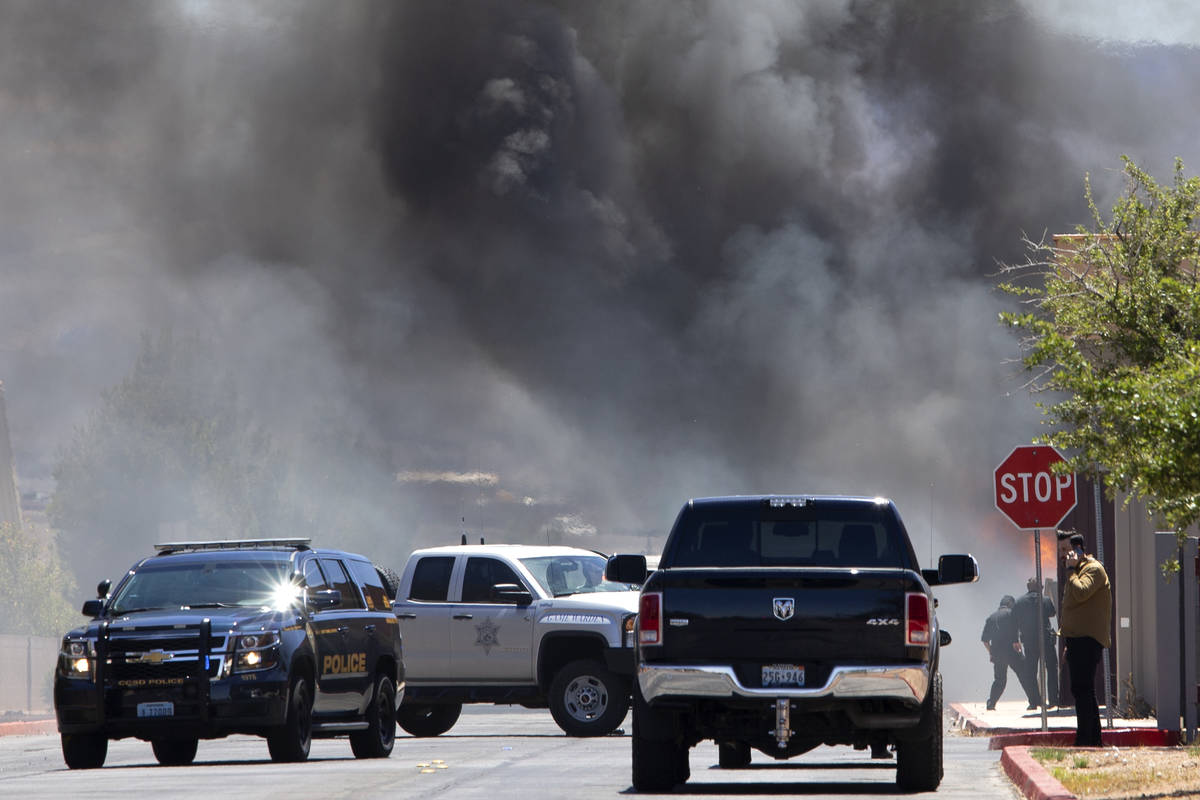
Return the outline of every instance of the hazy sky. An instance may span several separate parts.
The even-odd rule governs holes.
[[[657,545],[687,497],[721,493],[823,491],[892,496],[906,517],[920,556],[969,549],[983,561],[983,582],[940,592],[943,621],[957,639],[946,655],[949,697],[982,691],[962,676],[985,669],[978,628],[1001,594],[1019,594],[1032,567],[1031,544],[992,509],[991,469],[1037,431],[1037,415],[1014,364],[1018,344],[995,320],[1007,301],[993,289],[997,262],[1020,259],[1020,238],[1088,223],[1081,184],[1089,172],[1105,204],[1116,195],[1122,153],[1167,180],[1174,156],[1200,166],[1196,132],[1200,96],[1200,13],[1184,2],[727,2],[7,2],[0,4],[0,366],[21,488],[51,491],[55,454],[98,403],[99,391],[129,373],[143,332],[194,330],[218,340],[250,404],[296,441],[330,418],[377,441],[406,514],[376,551],[398,562],[413,545],[447,541],[463,526],[509,542],[559,535],[602,549]]]

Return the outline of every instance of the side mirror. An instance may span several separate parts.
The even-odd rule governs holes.
[[[645,582],[647,575],[647,569],[646,556],[639,554],[618,554],[610,557],[607,562],[605,573],[605,578],[609,581],[639,585]]]
[[[101,615],[103,607],[102,601],[98,599],[92,599],[84,602],[81,611],[82,614],[91,618],[97,618]]]
[[[322,589],[308,594],[307,601],[307,605],[314,610],[320,610],[332,608],[339,606],[342,601],[341,591],[334,589]]]
[[[979,568],[978,563],[974,556],[969,554],[950,554],[940,556],[937,570],[923,570],[922,572],[930,585],[939,585],[976,582],[979,577]]]
[[[111,586],[111,581],[108,579],[104,579],[97,584],[96,592],[98,598],[103,599],[108,596]]]
[[[525,606],[532,603],[532,594],[521,585],[510,583],[501,583],[493,585],[490,595],[493,600],[506,603],[513,603],[519,606]]]

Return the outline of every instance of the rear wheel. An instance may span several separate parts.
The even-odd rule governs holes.
[[[688,748],[682,744],[674,730],[674,720],[667,714],[653,710],[640,697],[640,693],[635,689],[632,732],[632,781],[634,789],[639,792],[664,792],[689,779],[690,773]]]
[[[268,737],[268,747],[272,760],[278,762],[299,762],[307,760],[311,745],[312,717],[312,695],[305,677],[297,677],[291,686],[286,723]]]
[[[368,730],[350,733],[350,740],[352,751],[356,758],[386,758],[391,754],[394,744],[396,723],[395,702],[395,688],[390,678],[386,675],[379,675],[376,681],[373,699],[367,711]]]
[[[163,766],[180,766],[193,763],[197,751],[198,740],[194,738],[185,738],[183,739],[158,739],[152,740],[152,749],[157,761]]]
[[[896,783],[901,790],[909,792],[935,791],[943,778],[943,702],[942,681],[940,673],[935,673],[929,699],[925,708],[916,738],[897,739],[896,748],[897,772]]]
[[[555,676],[550,685],[549,705],[552,715],[559,727],[568,735],[581,737],[606,735],[614,731],[623,720],[629,708],[628,685],[626,681],[596,660],[585,659],[567,663]]]
[[[65,762],[70,769],[90,769],[102,767],[106,757],[108,739],[102,734],[61,734],[61,746]]]
[[[737,769],[749,767],[751,761],[751,748],[745,742],[731,741],[718,743],[718,756],[719,766],[724,769]]]
[[[416,737],[428,737],[437,736],[451,729],[460,715],[462,706],[458,703],[434,704],[402,703],[396,715],[397,722],[407,732]]]

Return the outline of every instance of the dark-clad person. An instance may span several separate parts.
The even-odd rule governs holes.
[[[1034,685],[1038,683],[1037,669],[1038,661],[1038,635],[1042,636],[1047,679],[1046,686],[1046,698],[1049,708],[1059,705],[1058,663],[1057,656],[1057,636],[1050,622],[1056,611],[1053,601],[1043,594],[1041,584],[1035,576],[1027,580],[1027,592],[1016,600],[1013,610],[1024,653],[1026,668],[1030,671]],[[1028,710],[1035,710],[1035,706],[1031,704]],[[1039,606],[1042,614],[1039,619]]]
[[[1016,620],[1012,612],[1015,601],[1011,595],[1004,595],[1001,600],[999,608],[986,619],[981,638],[993,665],[994,678],[986,705],[988,710],[993,710],[1007,685],[1007,672],[1011,668],[1016,674],[1032,706],[1037,703],[1037,686],[1031,683],[1022,657]]]
[[[1084,552],[1084,538],[1081,534],[1061,532],[1057,534],[1059,555],[1066,569],[1060,615],[1060,634],[1065,644],[1065,656],[1071,691],[1075,699],[1077,726],[1075,746],[1102,747],[1099,710],[1095,687],[1095,674],[1102,657],[1103,649],[1111,644],[1112,595],[1110,581],[1102,564],[1092,556]]]

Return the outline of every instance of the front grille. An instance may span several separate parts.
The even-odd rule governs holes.
[[[200,631],[197,627],[183,630],[153,628],[113,632],[108,640],[105,676],[107,685],[127,686],[136,685],[174,685],[198,680],[201,674],[199,665]],[[208,675],[210,679],[219,678],[227,655],[228,637],[218,633],[209,637]]]

